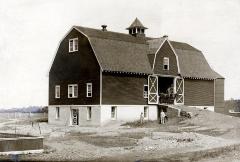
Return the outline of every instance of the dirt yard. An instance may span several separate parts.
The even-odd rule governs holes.
[[[0,133],[14,133],[32,135],[40,135],[45,137],[44,142],[45,152],[42,154],[36,154],[22,155],[19,157],[21,161],[202,161],[206,162],[211,161],[229,161],[240,160],[240,118],[233,117],[197,109],[192,108],[188,109],[193,113],[192,119],[180,118],[170,118],[166,124],[160,125],[155,121],[147,121],[142,125],[137,122],[129,123],[116,122],[103,127],[67,127],[51,125],[47,124],[44,120],[38,120],[35,118],[1,120],[0,129]],[[11,156],[0,156],[3,161],[11,160]]]

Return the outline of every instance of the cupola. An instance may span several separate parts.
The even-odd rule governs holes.
[[[133,35],[134,36],[141,36],[145,37],[145,29],[149,29],[147,28],[142,24],[138,18],[136,18],[133,22],[127,29],[128,31],[129,29],[129,34]]]

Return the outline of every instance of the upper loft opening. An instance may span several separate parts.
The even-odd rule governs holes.
[[[127,29],[128,30],[130,35],[136,36],[140,36],[145,37],[145,30],[147,29],[149,28],[147,28],[142,24],[138,18],[136,18],[133,22]]]

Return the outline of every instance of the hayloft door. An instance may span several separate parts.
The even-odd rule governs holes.
[[[175,86],[176,84],[176,98],[175,103],[178,104],[183,104],[184,102],[184,85],[183,87],[184,82],[183,79],[179,78],[175,78],[177,79],[174,81],[176,81]]]
[[[158,76],[153,75],[149,75],[148,78],[148,104],[158,104]]]

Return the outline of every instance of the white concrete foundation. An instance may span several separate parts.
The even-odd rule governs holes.
[[[77,109],[79,114],[78,119],[78,125],[81,126],[98,126],[103,125],[115,120],[120,121],[127,121],[125,122],[140,120],[140,116],[142,112],[144,115],[144,107],[148,107],[145,112],[146,118],[145,116],[144,120],[157,120],[157,106],[153,105],[109,105],[95,106],[91,106],[92,111],[90,120],[89,121],[87,117],[88,115],[87,106],[66,106],[60,105],[58,106],[49,106],[48,111],[48,120],[49,124],[63,125],[68,126],[72,125],[72,113],[71,109]],[[112,118],[112,111],[111,107],[113,106],[116,107],[115,118]],[[56,107],[59,107],[59,118],[57,118],[57,112]]]

